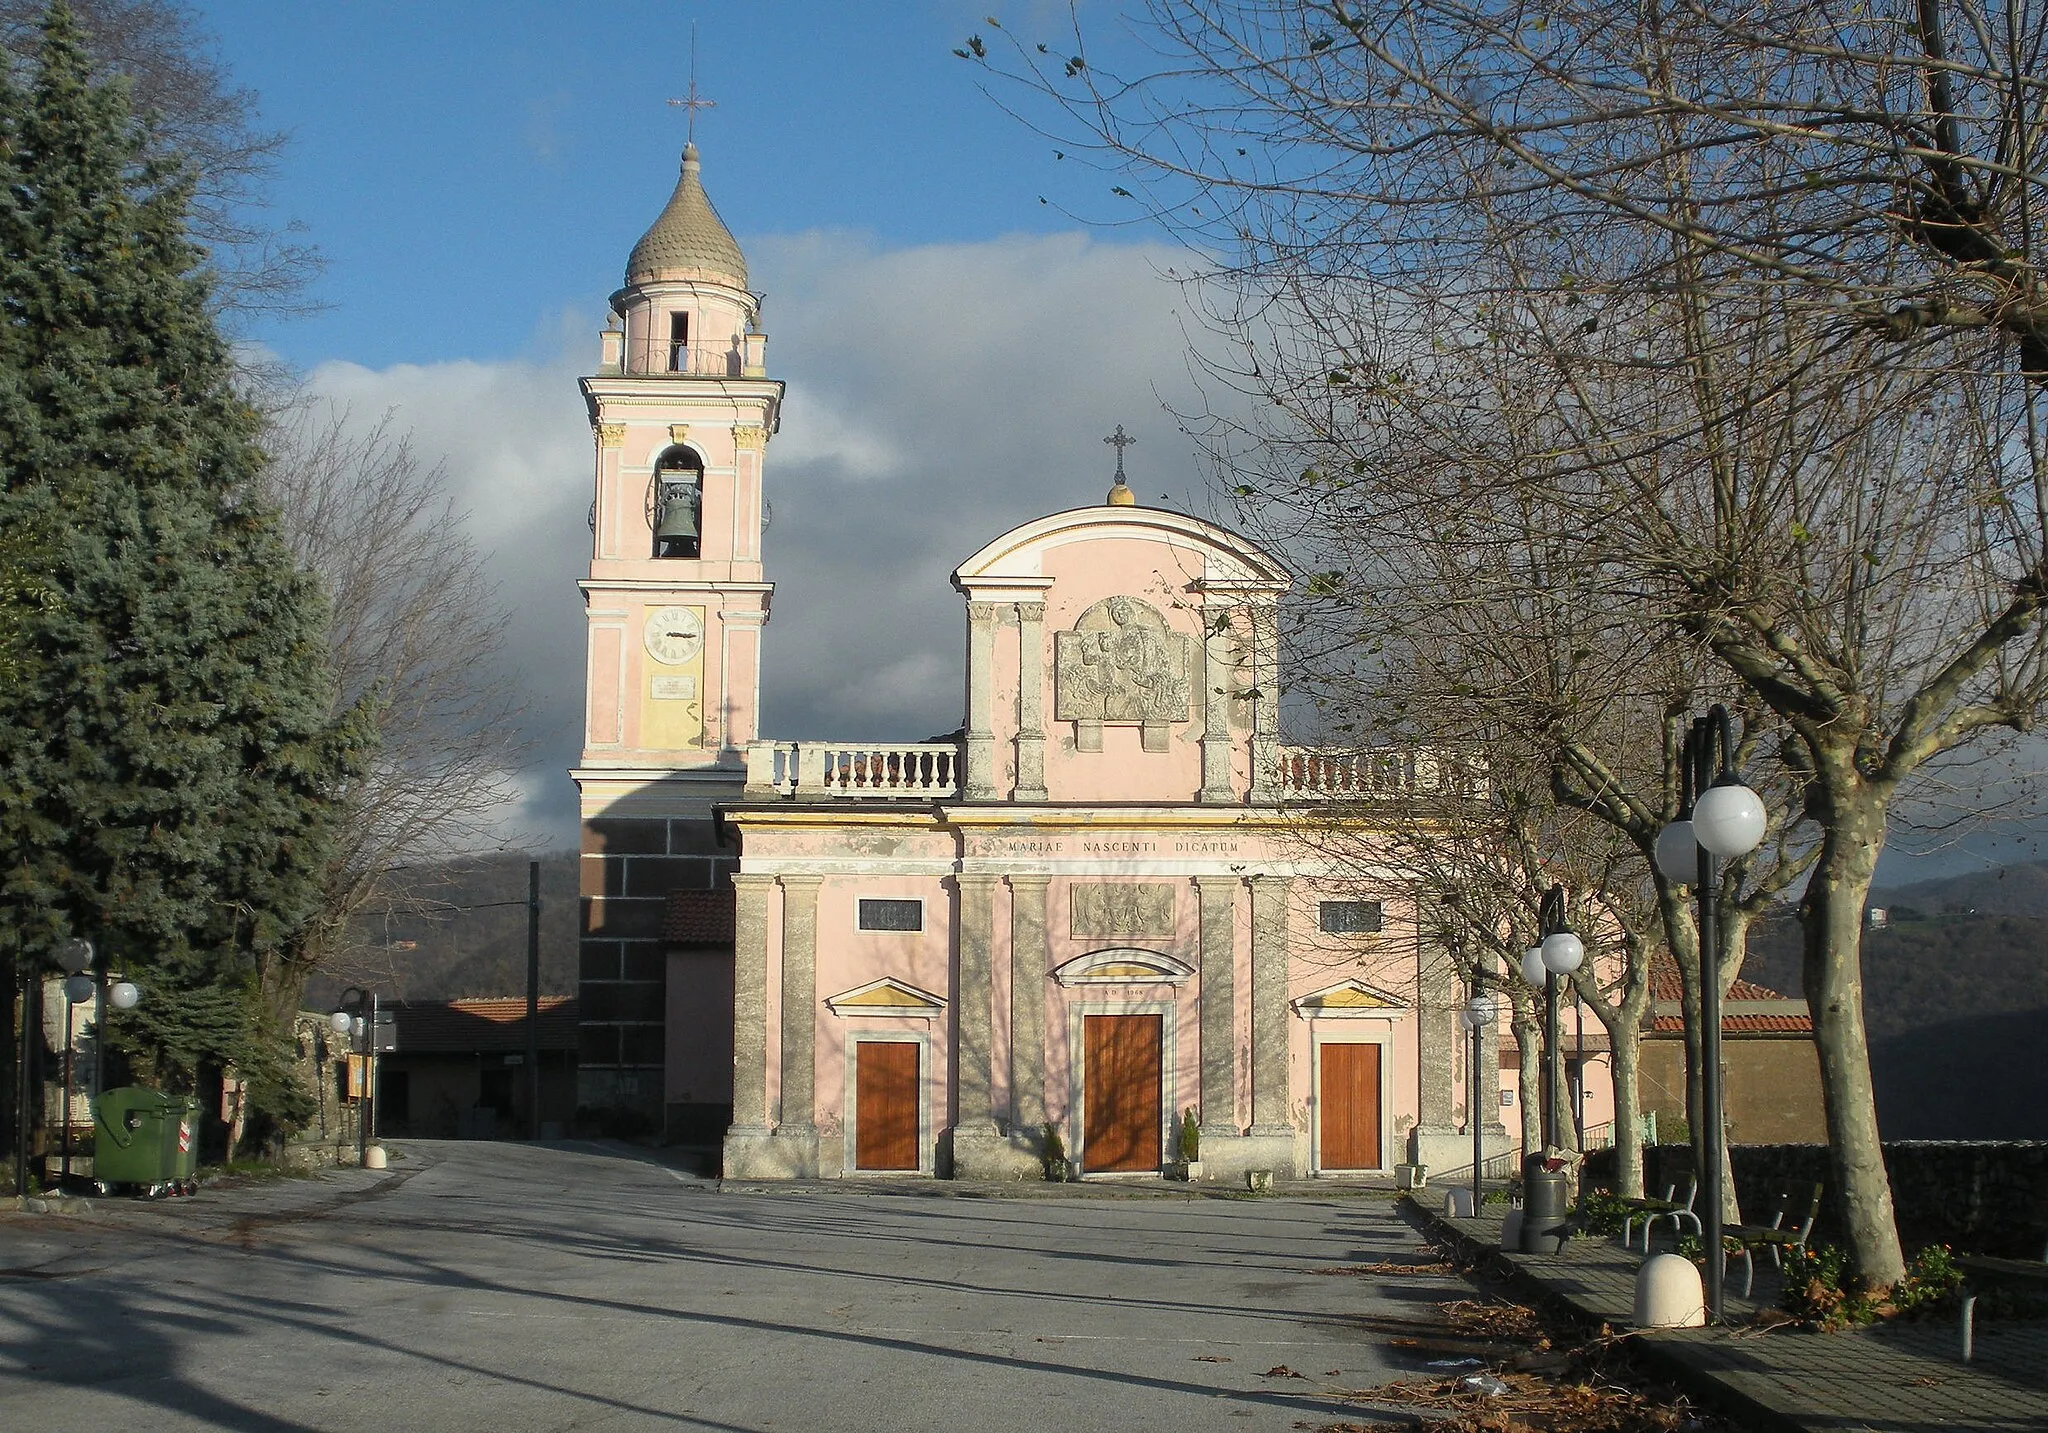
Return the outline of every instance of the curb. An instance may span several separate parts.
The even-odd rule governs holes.
[[[1708,1330],[1677,1335],[1639,1330],[1632,1335],[1632,1346],[1647,1367],[1702,1403],[1727,1416],[1745,1430],[1763,1430],[1767,1433],[1815,1433],[1812,1428],[1688,1359],[1683,1350],[1690,1346],[1703,1347],[1718,1336]],[[1507,1255],[1499,1246],[1478,1240],[1446,1222],[1441,1215],[1411,1198],[1406,1202],[1431,1235],[1450,1243],[1534,1305],[1598,1327],[1612,1327],[1616,1323],[1609,1313],[1591,1307],[1550,1284]]]

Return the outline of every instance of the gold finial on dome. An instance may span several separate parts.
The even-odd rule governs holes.
[[[1137,440],[1126,435],[1120,422],[1112,435],[1103,439],[1105,443],[1116,447],[1117,455],[1114,483],[1104,500],[1107,505],[1122,506],[1136,506],[1135,496],[1127,482],[1123,465],[1124,449],[1135,444]]]

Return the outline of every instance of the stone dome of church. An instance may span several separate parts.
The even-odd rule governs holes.
[[[679,280],[709,281],[744,290],[747,286],[747,268],[740,248],[710,202],[701,184],[699,152],[693,143],[683,150],[680,178],[664,209],[630,252],[625,281],[630,285]]]

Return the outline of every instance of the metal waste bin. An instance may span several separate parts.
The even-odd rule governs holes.
[[[1531,1254],[1558,1254],[1570,1236],[1568,1175],[1563,1171],[1546,1171],[1542,1156],[1531,1156],[1524,1164],[1524,1204],[1520,1238],[1520,1251]]]
[[[122,1087],[106,1091],[94,1101],[95,1148],[94,1177],[98,1192],[109,1195],[122,1186],[131,1186],[150,1196],[195,1192],[199,1105],[196,1099],[140,1087]]]

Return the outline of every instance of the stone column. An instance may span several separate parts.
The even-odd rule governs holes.
[[[1048,876],[1013,876],[1008,879],[1012,894],[1011,1037],[1011,1117],[1013,1142],[1021,1142],[1034,1151],[1039,1150],[1046,1116],[1045,1094],[1045,987],[1048,956],[1046,917]]]
[[[1238,877],[1202,876],[1194,878],[1198,889],[1200,967],[1201,1127],[1205,1164],[1211,1142],[1236,1137],[1244,1132],[1236,1113],[1234,950],[1235,904],[1242,882]]]
[[[1241,1157],[1252,1167],[1270,1169],[1282,1177],[1292,1177],[1297,1169],[1295,1131],[1290,1121],[1289,1039],[1287,993],[1289,960],[1287,922],[1291,878],[1261,874],[1252,878],[1252,986],[1251,997],[1252,1093],[1251,1128],[1241,1147]]]
[[[1230,626],[1231,605],[1206,602],[1201,609],[1203,636],[1201,647],[1202,666],[1203,728],[1201,739],[1201,785],[1199,800],[1210,805],[1232,802],[1229,718],[1234,667],[1234,640]]]
[[[775,877],[755,874],[735,874],[735,951],[734,1090],[733,1122],[725,1138],[724,1171],[729,1178],[770,1177],[774,1164],[769,1148],[766,1087],[767,1051],[766,1011],[769,911],[775,891]]]
[[[818,1136],[815,1127],[816,969],[817,899],[822,877],[786,875],[780,878],[783,891],[783,964],[781,988],[780,1113],[775,1136],[794,1177],[816,1177]]]
[[[1469,1145],[1456,1148],[1457,1127],[1454,1117],[1454,1043],[1464,1033],[1456,1028],[1456,1012],[1461,1000],[1462,985],[1449,951],[1428,933],[1439,927],[1422,905],[1430,897],[1418,896],[1416,1005],[1418,1064],[1418,1120],[1409,1138],[1408,1162],[1441,1168],[1470,1165]]]
[[[972,601],[968,602],[968,705],[965,744],[965,776],[964,797],[971,801],[987,801],[996,798],[991,702],[994,634],[1003,609],[1001,604]]]
[[[963,873],[958,876],[957,971],[954,990],[956,1113],[951,1135],[952,1176],[959,1179],[988,1180],[1021,1177],[1020,1169],[1037,1167],[1019,1160],[995,1127],[992,1094],[992,961],[994,938],[994,897],[1002,878],[988,873]]]
[[[1279,674],[1277,608],[1271,599],[1263,599],[1250,608],[1253,656],[1252,671],[1254,688],[1251,786],[1254,800],[1271,800],[1276,773],[1279,721],[1278,678]]]
[[[1040,602],[1021,602],[1015,605],[1019,628],[1019,667],[1018,732],[1016,744],[1017,780],[1013,798],[1020,801],[1043,801],[1047,799],[1044,776],[1043,676],[1044,672],[1043,629],[1044,604]]]

